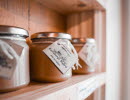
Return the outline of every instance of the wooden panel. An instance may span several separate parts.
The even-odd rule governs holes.
[[[28,8],[29,10],[28,5],[28,0],[0,0],[0,25],[8,25],[21,27],[27,29],[28,29]]]
[[[52,31],[56,32],[58,31],[65,32],[66,30],[66,17],[57,13],[52,10],[51,10],[36,2],[34,1],[36,0],[0,0],[0,25],[6,25],[17,26],[23,28],[24,28],[30,32],[31,33],[33,33],[43,31]]]
[[[59,2],[56,0],[36,0],[39,2],[43,4],[43,5],[55,10],[55,11],[59,12],[63,14],[69,14],[73,12],[77,12],[87,10],[97,9],[104,10],[105,6],[105,0],[60,0],[60,2]]]
[[[106,71],[106,12],[104,11],[95,11],[95,19],[94,17],[95,21],[95,31],[96,35],[95,33],[95,38],[97,41],[98,46],[100,55],[100,61],[99,66],[97,70],[97,72],[101,72]],[[94,100],[105,100],[105,86],[103,86],[103,87],[96,90],[94,96]]]
[[[105,71],[106,61],[106,12],[104,11],[95,11],[95,15],[93,16],[95,16],[94,20],[95,18],[95,23],[94,28],[95,26],[94,30],[95,28],[94,32],[95,34],[95,38],[97,42],[100,54],[100,62],[98,71],[100,72],[101,71]]]
[[[67,32],[71,34],[74,38],[94,38],[94,11],[84,11],[84,12],[69,14],[67,18]]]
[[[67,32],[71,34],[72,36],[72,37],[76,38],[80,37],[80,13],[73,13],[75,14],[71,14],[67,16]]]
[[[65,24],[66,26],[65,22],[66,24],[66,18],[64,16],[57,13],[45,7],[39,3],[38,3],[33,0],[31,0],[30,3],[30,15],[29,13],[30,17],[29,22],[29,27],[30,25],[29,29],[31,32],[32,33],[38,32],[41,31],[52,31],[56,32],[60,31],[63,32],[67,31],[64,29],[66,29]]]
[[[94,11],[85,11],[81,13],[81,24],[80,28],[81,26],[81,30],[80,33],[81,31],[80,36],[82,38],[94,38]]]

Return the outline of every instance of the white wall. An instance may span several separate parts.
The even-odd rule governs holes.
[[[106,67],[107,72],[107,76],[106,93],[106,100],[121,100],[120,97],[120,83],[121,67],[121,11],[120,0],[107,0],[107,69]]]

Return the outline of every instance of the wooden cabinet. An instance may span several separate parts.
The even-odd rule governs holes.
[[[105,80],[106,48],[106,21],[105,0],[52,0],[0,0],[0,25],[7,25],[16,26],[24,28],[29,31],[30,35],[34,33],[42,31],[47,32],[53,31],[54,32],[66,32],[70,33],[73,37],[95,38],[97,41],[101,57],[101,62],[97,68],[97,74],[87,75],[82,75],[74,76],[69,80],[65,82],[57,83],[45,84],[31,82],[29,86],[20,90],[8,93],[2,94],[0,94],[0,99],[7,99],[11,100],[28,99],[32,100],[32,99],[55,100],[78,100],[79,99],[81,95],[85,98],[86,98],[93,92],[102,85],[105,84]]]

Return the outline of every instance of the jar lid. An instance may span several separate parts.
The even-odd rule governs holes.
[[[64,39],[70,39],[71,41],[71,35],[67,33],[57,32],[38,32],[40,33],[36,33],[32,35],[31,34],[31,39],[40,39],[38,38],[42,39],[40,38],[44,39],[48,38],[52,38],[61,39],[59,38]]]
[[[87,39],[85,38],[73,38],[71,42],[74,43],[86,43]]]
[[[90,43],[95,43],[96,42],[94,38],[73,38],[71,42],[74,43],[87,43],[85,42]]]
[[[87,43],[95,43],[96,42],[94,38],[88,38],[87,41]]]
[[[0,25],[0,35],[6,36],[15,35],[21,36],[26,38],[27,37],[29,36],[28,32],[24,29],[19,27],[12,26]]]

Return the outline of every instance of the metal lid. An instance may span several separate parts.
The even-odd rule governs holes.
[[[87,39],[85,38],[73,38],[71,42],[74,43],[86,43]]]
[[[8,34],[8,36],[13,35],[18,35],[26,38],[27,37],[30,35],[28,33],[25,29],[13,26],[0,25],[0,35],[1,35],[5,36],[3,35],[7,36]]]
[[[36,34],[31,35],[31,39],[42,39],[40,38],[44,39],[48,38],[52,38],[61,39],[59,38],[64,39],[71,39],[71,35],[67,33],[57,32],[40,32],[38,33],[34,33]]]
[[[95,43],[96,42],[94,38],[88,38],[87,41],[87,43]]]
[[[85,42],[90,43],[95,43],[96,42],[94,38],[73,38],[71,42],[74,43],[87,43]]]

